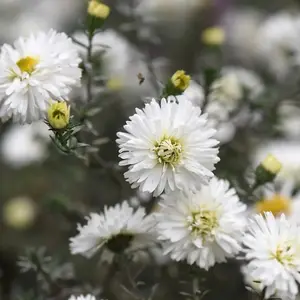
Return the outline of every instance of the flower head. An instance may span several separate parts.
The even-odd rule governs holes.
[[[186,74],[184,70],[178,70],[172,75],[171,80],[172,83],[175,88],[183,92],[184,91],[189,87],[190,79],[191,79],[189,75]]]
[[[207,115],[201,115],[201,109],[193,106],[190,101],[181,101],[177,103],[163,99],[159,105],[155,100],[145,106],[143,110],[137,109],[136,114],[130,117],[130,119],[124,127],[127,133],[119,132],[117,142],[120,148],[121,166],[129,165],[129,170],[125,173],[125,177],[132,187],[140,187],[141,190],[147,192],[153,192],[157,195],[161,194],[164,190],[171,191],[177,189],[181,190],[185,188],[194,190],[202,184],[207,183],[209,178],[213,177],[214,164],[219,161],[218,155],[218,149],[214,147],[219,143],[213,137],[215,130],[210,128],[207,124]]]
[[[247,269],[250,277],[261,283],[262,287],[266,288],[266,298],[276,295],[285,297],[289,295],[294,299],[298,291],[297,283],[300,283],[300,244],[299,225],[289,220],[282,214],[280,218],[275,218],[272,213],[267,212],[263,215],[256,215],[251,219],[248,227],[249,231],[245,234],[243,238],[245,257],[248,262]]]
[[[88,9],[88,14],[95,17],[100,18],[104,20],[105,19],[109,16],[110,12],[110,7],[96,0],[92,0],[89,2]]]
[[[158,223],[157,229],[160,239],[164,241],[165,249],[165,254],[170,254],[172,259],[178,261],[186,259],[189,264],[196,264],[202,268],[207,269],[219,262],[224,262],[227,258],[232,257],[238,253],[241,249],[239,242],[243,232],[244,227],[246,223],[244,213],[246,206],[241,203],[238,198],[234,189],[230,188],[228,182],[213,177],[208,186],[203,186],[200,191],[195,193],[189,192],[176,192],[164,195],[160,204],[161,208],[157,214]]]
[[[6,120],[12,117],[14,121],[22,123],[29,123],[43,118],[51,99],[62,100],[66,98],[74,85],[79,82],[81,75],[81,71],[79,67],[80,60],[78,56],[77,51],[72,42],[64,33],[56,33],[53,29],[46,33],[40,32],[27,38],[20,38],[14,43],[14,47],[6,44],[2,46],[0,54],[0,118]]]
[[[64,101],[62,102],[53,102],[48,109],[48,117],[47,119],[52,128],[57,129],[62,129],[66,127],[69,123],[70,117],[70,106]]]
[[[147,217],[144,208],[138,208],[135,212],[132,206],[131,208],[126,200],[122,204],[118,204],[114,207],[109,208],[105,207],[104,212],[100,214],[92,213],[87,218],[87,224],[83,226],[78,225],[78,235],[70,239],[70,248],[72,254],[80,254],[89,258],[95,254],[99,249],[105,246],[107,249],[115,253],[134,251],[145,247],[148,245],[153,243],[153,237],[151,232],[152,228],[152,217]]]

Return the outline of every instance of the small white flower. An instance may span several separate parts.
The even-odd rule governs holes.
[[[268,298],[276,294],[284,299],[289,298],[295,298],[298,292],[298,288],[297,283],[300,283],[300,242],[299,225],[290,221],[282,213],[281,217],[276,219],[271,212],[267,212],[263,215],[255,215],[250,221],[248,227],[249,231],[245,235],[243,239],[245,256],[246,260],[249,261],[247,268],[250,278],[254,278],[258,282],[266,289],[265,297]]]
[[[204,186],[197,193],[185,192],[176,192],[163,196],[161,203],[162,208],[157,214],[158,223],[157,228],[159,239],[164,240],[165,254],[170,254],[171,258],[177,261],[186,259],[189,264],[196,264],[202,268],[208,269],[216,263],[221,262],[225,262],[227,258],[234,257],[241,249],[239,240],[242,236],[246,220],[244,214],[246,206],[240,202],[238,197],[234,189],[230,188],[229,183],[226,181],[213,178],[210,182],[208,186]]]
[[[256,40],[258,53],[261,57],[262,61],[267,64],[271,72],[275,74],[278,79],[283,79],[290,72],[292,67],[296,65],[299,60],[300,54],[300,15],[296,15],[285,12],[280,12],[280,13],[270,16],[260,27]]]
[[[85,296],[83,295],[77,296],[73,296],[73,295],[68,299],[71,300],[96,300],[96,298],[92,295],[89,294]]]
[[[136,210],[129,206],[128,202],[125,200],[122,204],[118,204],[114,207],[104,208],[104,212],[100,214],[92,213],[87,218],[87,224],[83,226],[78,224],[78,235],[70,239],[70,249],[72,254],[80,254],[88,258],[92,257],[99,249],[105,246],[109,250],[115,253],[123,252],[124,251],[129,252],[143,249],[148,245],[153,244],[153,234],[152,236],[153,218],[150,216],[146,216],[145,209],[141,207]]]
[[[293,194],[294,189],[295,185],[292,181],[286,181],[282,183],[276,181],[274,186],[269,187],[269,185],[264,186],[262,190],[262,196],[261,200],[257,201],[254,205],[249,207],[249,211],[251,214],[256,213],[272,212],[275,217],[279,217],[282,213],[300,224],[299,216],[300,212],[300,192],[294,195]]]
[[[300,183],[300,158],[299,154],[300,148],[300,143],[297,141],[293,141],[285,139],[279,139],[277,140],[273,140],[269,142],[266,142],[254,152],[253,157],[253,164],[255,167],[270,153],[274,155],[282,164],[282,168],[278,175],[276,179],[280,182],[291,181],[298,184]]]
[[[0,54],[0,118],[6,120],[13,118],[14,121],[22,123],[30,123],[37,120],[42,119],[51,99],[61,100],[66,98],[74,85],[78,84],[81,76],[81,71],[78,65],[80,61],[77,51],[72,42],[64,33],[56,33],[53,29],[46,33],[40,32],[27,38],[22,37],[16,40],[13,47],[6,44],[2,46]]]
[[[49,135],[49,128],[42,121],[22,126],[18,124],[13,124],[5,131],[1,140],[0,141],[0,154],[4,162],[12,167],[16,168],[20,168],[35,163],[43,161],[47,158],[48,154],[48,145],[51,141]]]
[[[154,195],[160,195],[164,190],[168,191],[188,189],[194,190],[202,184],[206,184],[209,178],[213,177],[214,164],[219,161],[218,155],[218,149],[214,147],[219,143],[213,137],[215,130],[210,128],[207,123],[207,115],[201,115],[201,109],[193,106],[190,101],[180,101],[177,103],[162,99],[160,105],[154,100],[145,106],[144,110],[136,109],[136,114],[130,117],[130,119],[124,127],[127,133],[119,132],[117,142],[120,148],[119,152],[119,156],[122,160],[120,163],[121,166],[129,165],[129,170],[124,174],[126,179],[134,188],[139,186],[142,191],[149,192],[154,192]]]

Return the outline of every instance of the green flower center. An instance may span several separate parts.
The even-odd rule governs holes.
[[[279,263],[284,265],[285,264],[292,265],[293,263],[294,257],[294,253],[295,252],[291,251],[291,246],[287,245],[281,246],[283,245],[278,245],[276,251],[276,252],[271,254],[271,258],[272,258],[276,259]]]
[[[218,227],[218,223],[217,212],[215,211],[204,209],[199,210],[201,211],[193,212],[187,219],[187,224],[188,228],[192,233],[193,236],[197,237],[201,236],[203,240],[209,239],[210,238],[214,235],[213,231]]]
[[[165,137],[161,139],[161,141],[155,143],[153,150],[155,153],[160,164],[169,164],[173,166],[173,165],[177,164],[180,160],[182,155],[183,149],[182,145],[179,140],[173,137]]]

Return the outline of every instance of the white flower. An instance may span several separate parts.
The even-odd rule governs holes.
[[[102,214],[92,213],[87,218],[87,224],[83,226],[78,223],[78,235],[70,239],[70,249],[72,254],[80,254],[88,258],[92,257],[99,249],[105,246],[109,250],[115,253],[123,252],[124,251],[129,252],[143,249],[148,245],[153,244],[153,236],[152,234],[153,220],[152,216],[146,216],[145,209],[141,207],[136,210],[129,206],[128,202],[126,201],[113,207],[105,208]]]
[[[279,123],[278,128],[283,134],[289,138],[294,139],[299,139],[300,137],[300,117],[299,119],[300,112],[300,108],[293,104],[293,103],[284,102],[280,105],[279,110]]]
[[[85,296],[83,295],[77,296],[73,296],[73,295],[68,299],[71,300],[96,300],[96,298],[92,295],[89,294]]]
[[[30,123],[37,120],[42,119],[51,99],[61,100],[66,98],[74,85],[78,84],[81,76],[81,71],[78,66],[80,61],[77,51],[72,42],[64,33],[60,33],[50,30],[48,33],[40,32],[27,38],[20,38],[16,40],[13,47],[6,44],[2,46],[0,56],[0,116],[4,121],[12,117],[15,122],[26,123]]]
[[[129,165],[129,170],[124,174],[126,179],[134,188],[139,186],[142,191],[152,192],[156,195],[160,195],[164,190],[168,191],[188,189],[194,190],[202,184],[206,184],[209,178],[213,177],[214,164],[219,161],[218,155],[218,149],[214,147],[219,143],[213,137],[215,130],[210,128],[207,124],[207,115],[201,115],[201,109],[193,106],[190,101],[180,101],[177,103],[162,99],[160,105],[154,100],[145,106],[144,110],[136,109],[136,114],[130,117],[130,119],[124,127],[127,133],[119,132],[117,142],[120,148],[120,152],[119,156],[122,160],[120,163],[121,166]]]
[[[277,181],[283,182],[287,180],[292,181],[299,184],[300,182],[300,158],[299,154],[300,148],[300,143],[297,141],[293,141],[282,139],[274,140],[266,142],[254,152],[253,157],[253,163],[255,167],[270,153],[274,155],[282,164],[282,168],[277,177]]]
[[[284,214],[290,218],[293,219],[300,224],[299,216],[300,212],[300,192],[294,195],[293,196],[294,187],[294,183],[291,181],[286,181],[282,183],[275,183],[274,187],[272,188],[267,185],[263,187],[262,194],[262,199],[256,202],[254,206],[250,208],[250,212],[263,213],[268,211],[272,212],[275,217],[279,217],[282,214]]]
[[[164,240],[165,250],[165,254],[170,254],[171,258],[177,261],[186,259],[189,264],[196,264],[202,268],[208,269],[216,263],[221,262],[225,262],[227,258],[234,257],[241,249],[239,241],[242,235],[246,221],[244,214],[246,206],[240,202],[235,190],[230,187],[227,181],[214,178],[210,182],[208,186],[204,186],[197,193],[187,192],[176,192],[164,195],[161,204],[162,208],[157,214],[158,223],[157,228],[159,239]]]
[[[250,263],[246,266],[250,277],[261,283],[266,289],[265,299],[277,294],[276,295],[284,299],[289,298],[295,298],[298,292],[297,283],[300,283],[300,241],[299,226],[289,220],[282,214],[280,218],[275,218],[272,213],[268,212],[263,215],[255,215],[250,221],[248,227],[249,231],[245,235],[243,239],[245,256],[246,260]]]
[[[50,141],[49,134],[49,130],[47,126],[42,121],[22,126],[18,124],[14,124],[4,133],[2,138],[0,142],[0,151],[3,161],[13,167],[18,168],[22,167],[38,162],[42,161],[46,159],[48,155],[48,145]]]
[[[271,16],[261,25],[256,39],[258,52],[263,62],[268,64],[270,71],[274,73],[279,79],[283,79],[291,70],[291,68],[297,64],[297,60],[299,60],[300,54],[300,15],[294,15],[287,12],[281,12]]]

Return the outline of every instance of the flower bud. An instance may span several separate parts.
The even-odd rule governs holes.
[[[110,9],[109,6],[106,5],[97,1],[98,0],[92,0],[89,2],[88,9],[88,14],[94,17],[104,20],[108,17],[110,13]]]
[[[269,154],[262,162],[261,164],[264,169],[275,175],[277,175],[280,171],[282,167],[282,165],[280,161],[274,156],[271,154]]]
[[[277,158],[270,154],[260,163],[260,165],[256,168],[255,172],[256,178],[256,183],[257,185],[261,185],[265,183],[273,181],[276,176],[282,168],[282,164],[277,160]]]
[[[179,70],[175,72],[171,78],[171,82],[174,88],[182,92],[183,92],[188,88],[190,83],[190,79],[191,79],[189,75],[186,75],[185,71],[183,70]]]
[[[225,39],[225,34],[223,29],[219,27],[212,27],[205,29],[202,34],[202,41],[205,45],[210,46],[219,46],[223,44]]]
[[[66,102],[60,102],[54,101],[50,106],[48,110],[48,121],[51,127],[55,129],[62,129],[66,128],[69,123],[70,117],[70,106],[68,106]]]

